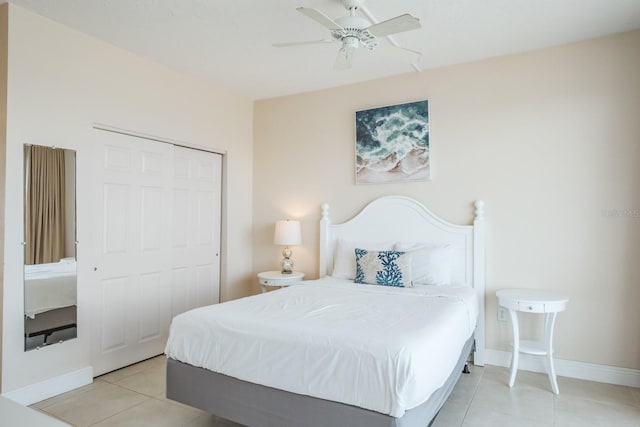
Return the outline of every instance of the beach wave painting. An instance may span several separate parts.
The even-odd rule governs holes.
[[[421,101],[360,111],[356,111],[356,183],[387,183],[430,179],[430,153],[428,101]]]

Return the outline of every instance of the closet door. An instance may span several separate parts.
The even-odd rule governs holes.
[[[171,250],[171,317],[190,309],[219,302],[220,250],[221,180],[221,155],[175,146],[173,162]]]
[[[95,376],[162,353],[167,339],[171,317],[184,309],[216,302],[219,286],[220,167],[201,168],[199,157],[221,157],[214,154],[178,148],[172,145],[105,131],[95,130],[98,146],[96,164],[100,196],[97,208],[96,228],[98,257],[96,261],[91,354]],[[203,241],[199,234],[207,236]],[[208,245],[198,244],[205,240]]]

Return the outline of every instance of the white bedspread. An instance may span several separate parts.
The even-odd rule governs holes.
[[[75,259],[64,259],[56,263],[52,263],[32,265],[25,265],[25,314],[32,319],[36,314],[55,309],[69,306],[76,305],[76,264]]]
[[[423,286],[410,288],[358,285],[351,282],[327,278],[221,304],[199,308],[176,316],[172,322],[166,353],[170,358],[250,382],[309,396],[340,402],[399,417],[406,411],[426,401],[435,390],[443,385],[458,359],[462,348],[473,332],[478,314],[477,299],[472,288]]]

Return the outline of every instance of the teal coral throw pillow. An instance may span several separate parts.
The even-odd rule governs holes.
[[[373,251],[357,248],[355,249],[356,259],[356,272],[355,283],[402,287],[412,287],[411,278],[411,254],[406,252],[398,251]]]

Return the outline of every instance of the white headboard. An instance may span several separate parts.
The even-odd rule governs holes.
[[[449,244],[454,247],[455,258],[453,276],[454,282],[472,287],[476,290],[479,303],[479,318],[475,334],[476,346],[474,354],[474,365],[484,365],[484,303],[485,281],[484,224],[484,202],[479,200],[475,202],[475,217],[472,225],[456,225],[439,218],[418,201],[404,196],[385,196],[371,202],[350,220],[340,224],[332,224],[329,215],[329,204],[323,204],[320,225],[319,278],[330,274],[333,268],[333,255],[339,238],[351,241],[370,242],[427,242],[439,245]]]

